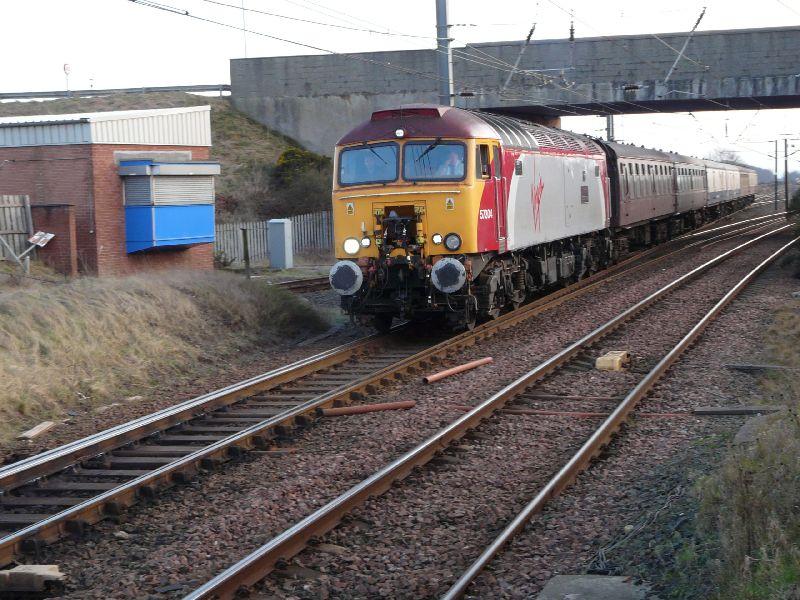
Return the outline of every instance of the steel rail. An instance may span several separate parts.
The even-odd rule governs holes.
[[[759,236],[721,254],[697,267],[656,291],[561,351],[502,389],[414,448],[390,463],[366,479],[315,511],[186,596],[184,600],[197,600],[215,598],[233,598],[240,588],[254,585],[274,569],[277,563],[287,560],[301,551],[311,539],[323,535],[335,527],[346,514],[369,498],[381,494],[390,488],[394,482],[407,476],[414,467],[425,464],[437,453],[478,425],[513,397],[535,382],[566,363],[585,348],[616,329],[626,321],[678,287],[733,255],[768,237],[793,226],[789,224]]]
[[[322,276],[318,277],[279,282],[270,285],[281,287],[296,292],[316,291],[330,288],[330,281],[328,276]]]
[[[114,449],[203,413],[226,405],[259,391],[263,391],[344,361],[373,346],[383,344],[387,337],[383,335],[374,334],[364,338],[333,348],[265,373],[113,427],[13,463],[0,468],[0,490],[5,492],[40,477],[52,474],[77,462]]]
[[[777,218],[765,221],[758,223],[752,224],[739,230],[733,230],[705,240],[698,244],[702,251],[712,246],[740,237],[754,234],[758,232],[769,228],[777,222],[785,221],[785,218]]]
[[[719,226],[709,229],[702,228],[675,238],[675,241],[707,234],[708,233],[733,227],[746,223],[754,223],[754,222],[768,219],[772,219],[783,216],[784,217],[789,213],[785,211],[781,212],[773,213],[736,222]],[[712,222],[707,225],[713,224]]]
[[[132,505],[142,491],[182,482],[195,471],[197,464],[227,458],[230,452],[263,446],[271,431],[292,425],[295,421],[329,406],[344,404],[359,398],[360,394],[373,392],[376,384],[428,366],[450,352],[468,346],[585,293],[602,283],[652,263],[646,262],[617,273],[613,269],[624,269],[628,263],[641,259],[642,255],[637,255],[624,262],[529,304],[522,308],[399,361],[390,366],[306,402],[236,433],[109,490],[24,528],[0,538],[0,565],[8,564],[24,551],[28,540],[51,542],[70,532],[101,520],[108,514],[118,514],[122,507]],[[155,414],[119,427],[142,430],[138,421],[154,422],[153,427],[157,432],[167,426],[156,427],[159,421]],[[47,453],[5,467],[11,469],[17,465],[40,457],[44,465],[49,465]],[[250,395],[254,389],[236,383],[232,388],[245,389],[235,399]],[[61,452],[53,459],[69,465],[73,464]],[[187,410],[198,409],[197,413],[189,414],[186,419],[205,412],[198,404]],[[173,415],[171,409],[165,409],[173,420],[184,420]],[[116,447],[132,441],[126,438],[124,442],[115,442]],[[27,470],[42,466],[38,464],[25,466]],[[107,430],[116,436],[117,427]],[[379,341],[385,338],[377,335],[371,337]],[[82,443],[81,448],[86,452],[86,445]],[[100,451],[89,454],[94,457]]]
[[[800,237],[796,237],[761,262],[726,293],[626,396],[578,451],[523,509],[481,554],[448,591],[442,596],[442,600],[455,600],[463,595],[471,583],[486,566],[516,534],[520,532],[534,515],[540,512],[548,501],[556,496],[574,481],[578,474],[585,470],[591,462],[609,442],[641,399],[645,397],[656,383],[708,326],[739,294],[752,280],[793,245],[800,241]]]
[[[359,379],[319,396],[138,477],[24,528],[0,538],[0,565],[9,563],[25,549],[26,542],[51,542],[66,534],[98,521],[108,514],[118,514],[121,508],[133,504],[141,493],[151,497],[155,488],[184,481],[195,472],[198,464],[212,465],[242,450],[264,446],[274,432],[293,425],[327,407],[348,403],[374,391],[381,382],[424,368],[451,352],[468,346],[581,295],[594,288],[693,246],[695,243],[645,262],[635,263],[664,248],[665,244],[640,252],[624,261],[480,326]],[[382,343],[386,336],[373,335],[219,390],[4,467],[0,469],[0,482],[5,481],[10,489],[73,465],[78,462],[117,448],[219,407],[231,404],[258,391],[262,391],[343,361],[370,346],[365,342]],[[352,355],[342,357],[337,353],[342,350],[352,351]]]

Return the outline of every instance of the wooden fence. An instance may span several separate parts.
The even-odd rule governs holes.
[[[242,229],[247,228],[250,259],[253,264],[267,261],[269,257],[267,221],[254,221],[250,222],[222,223],[216,225],[215,252],[236,266],[241,266],[243,259]],[[292,223],[293,251],[296,255],[313,253],[322,254],[331,252],[333,248],[333,228],[331,211],[326,211],[289,217]]]
[[[33,226],[32,222],[29,197],[22,195],[0,195],[0,234],[6,243],[10,245],[16,255],[21,254],[29,245],[27,240],[33,233]],[[0,260],[7,260],[9,256],[4,244],[0,244]]]
[[[237,266],[243,264],[243,244],[242,229],[246,228],[248,232],[248,244],[251,263],[265,262],[268,258],[268,244],[267,221],[253,221],[251,222],[224,223],[216,225],[214,250],[216,254],[226,261],[230,261]]]
[[[333,228],[332,215],[330,211],[324,211],[291,217],[293,237],[293,249],[295,254],[314,253],[327,253],[332,251],[333,245]]]

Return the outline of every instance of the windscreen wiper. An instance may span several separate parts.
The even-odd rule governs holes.
[[[438,139],[428,146],[419,157],[415,159],[415,162],[418,162],[424,157],[432,150],[441,143],[441,139],[439,137]]]
[[[381,160],[385,165],[388,164],[374,149],[373,147],[369,146],[366,147]]]

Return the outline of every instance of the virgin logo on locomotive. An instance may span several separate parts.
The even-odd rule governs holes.
[[[541,217],[540,212],[542,195],[543,195],[544,184],[540,176],[538,185],[531,184],[533,210],[534,226],[535,231],[539,231],[541,226]]]

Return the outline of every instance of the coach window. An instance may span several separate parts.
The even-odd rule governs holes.
[[[628,163],[622,163],[622,173],[624,177],[625,181],[625,195],[630,197],[631,193],[631,188],[630,183],[628,180],[628,171],[630,167]]]
[[[627,163],[627,176],[629,183],[629,195],[634,198],[636,190],[635,184],[636,186],[634,175],[634,163]]]
[[[629,189],[627,171],[625,163],[620,163],[620,186],[624,191],[625,195],[629,195]]]
[[[476,178],[481,179],[486,179],[490,178],[489,146],[485,144],[480,144],[476,149]]]
[[[641,162],[640,167],[641,172],[640,181],[640,188],[639,192],[641,197],[645,197],[647,194],[647,185],[646,178],[645,174],[646,174],[645,164]]]

